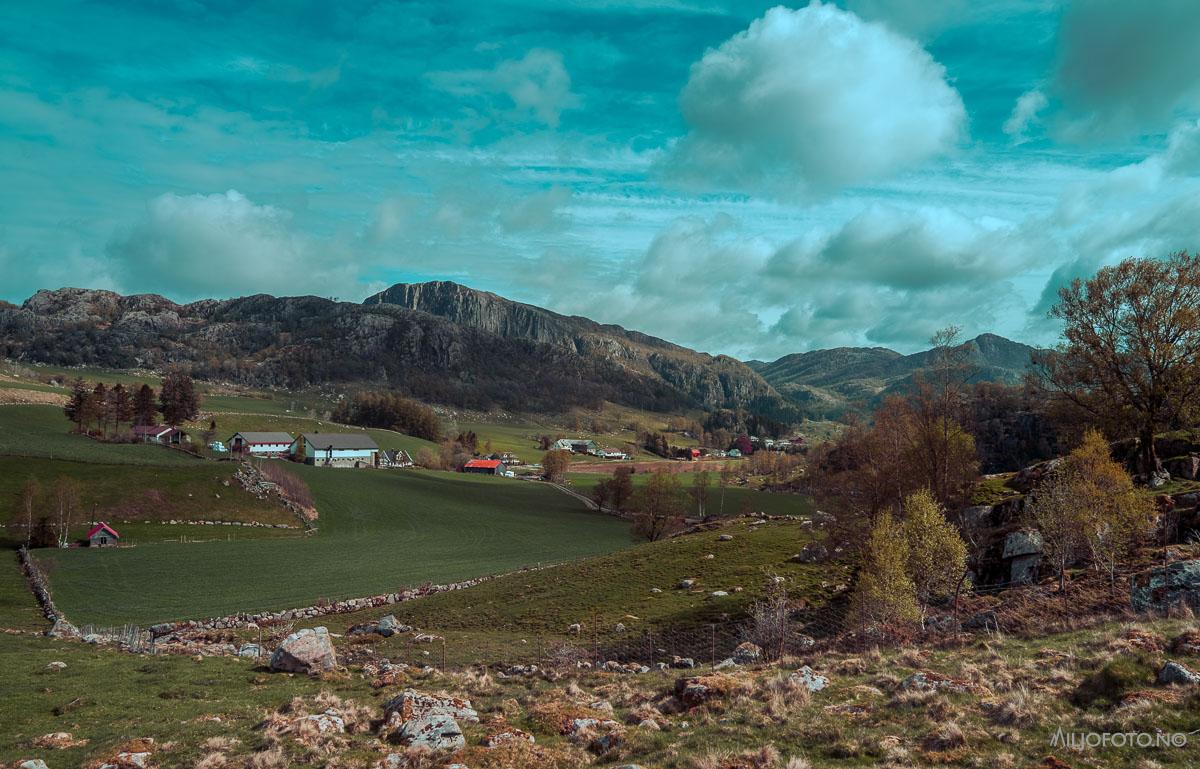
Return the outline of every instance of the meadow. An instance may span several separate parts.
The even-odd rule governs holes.
[[[590,512],[569,496],[539,483],[425,471],[361,471],[291,466],[310,484],[320,512],[319,533],[303,538],[240,539],[202,544],[162,543],[99,551],[83,549],[35,551],[48,574],[57,603],[73,621],[100,624],[143,623],[290,607],[396,590],[429,582],[446,582],[617,550],[630,543],[627,523]],[[105,601],[95,602],[96,586],[104,586]]]
[[[815,509],[811,497],[795,494],[769,492],[746,486],[729,486],[723,489],[719,485],[718,473],[711,470],[706,515],[716,517],[727,517],[752,513],[760,513],[768,515],[810,515]],[[588,495],[596,485],[608,478],[604,473],[567,473],[567,485]],[[695,480],[696,472],[678,472],[677,476],[684,491],[690,492]],[[630,476],[635,489],[644,485],[652,477],[652,473],[640,472]],[[688,500],[688,515],[698,515],[698,509],[693,499]]]

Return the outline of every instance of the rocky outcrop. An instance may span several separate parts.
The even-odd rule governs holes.
[[[660,411],[727,408],[781,416],[792,410],[763,378],[736,359],[699,353],[637,332],[561,315],[451,283],[398,285],[359,304],[310,297],[251,296],[222,301],[208,300],[182,305],[156,295],[121,296],[112,292],[77,289],[38,292],[19,307],[0,304],[0,356],[70,366],[159,369],[174,363],[189,368],[196,377],[251,386],[299,388],[325,384],[385,384],[427,401],[478,409],[497,408],[557,412],[607,401]]]
[[[1132,580],[1131,595],[1131,604],[1136,611],[1164,611],[1181,608],[1200,609],[1200,560],[1177,561],[1164,567],[1156,568],[1135,576]]]
[[[288,636],[273,653],[270,662],[270,668],[276,671],[302,673],[313,675],[330,671],[336,668],[337,664],[336,654],[328,630],[324,627],[302,629]]]

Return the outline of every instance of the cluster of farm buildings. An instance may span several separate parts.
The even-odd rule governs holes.
[[[285,458],[311,465],[334,467],[407,467],[413,464],[411,457],[403,450],[381,450],[377,443],[366,433],[302,433],[296,437],[286,432],[273,432],[241,431],[233,434],[226,442],[227,449],[235,455],[264,458]]]

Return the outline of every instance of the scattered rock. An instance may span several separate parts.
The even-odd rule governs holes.
[[[816,673],[807,664],[791,674],[790,678],[805,685],[810,692],[817,692],[826,688],[829,682],[827,677]]]
[[[444,714],[460,721],[471,723],[479,723],[479,718],[477,711],[473,709],[469,700],[446,696],[423,694],[410,688],[383,704],[385,719],[403,722],[433,714]]]
[[[486,747],[493,748],[512,743],[527,742],[531,744],[535,743],[535,739],[533,735],[516,728],[512,728],[483,737],[482,744]]]
[[[304,628],[288,636],[275,651],[270,660],[270,669],[278,671],[313,674],[330,671],[337,666],[336,654],[327,629],[323,627]]]
[[[52,661],[46,665],[45,669],[52,671],[59,671],[67,668],[66,663],[59,661]]]
[[[688,578],[681,580],[678,584],[678,589],[691,589],[696,585],[696,580]]]
[[[718,590],[713,592],[709,595],[714,598],[719,597],[725,597],[729,595],[728,591]]]
[[[762,648],[750,642],[743,642],[735,648],[733,653],[730,658],[735,664],[744,665],[756,664],[762,660],[763,656]]]
[[[411,747],[424,747],[434,751],[453,751],[465,747],[465,740],[460,727],[453,717],[445,713],[434,712],[405,721],[398,734],[399,741]]]
[[[1172,684],[1189,685],[1200,685],[1200,675],[1181,664],[1173,661],[1168,661],[1160,670],[1157,677],[1158,683],[1166,685]]]
[[[339,734],[345,732],[345,721],[337,711],[331,708],[322,713],[305,716],[296,719],[296,724],[305,723],[309,723],[313,724],[319,734]]]
[[[1132,581],[1131,596],[1131,604],[1136,611],[1162,611],[1175,607],[1187,607],[1200,610],[1200,560],[1177,561],[1164,567],[1159,567],[1135,576]]]
[[[261,647],[257,644],[251,643],[247,643],[239,647],[236,655],[243,658],[257,658],[261,656]]]
[[[623,633],[626,631],[626,627],[624,623],[618,622],[614,627],[614,632],[619,633]]]
[[[674,656],[670,665],[671,668],[680,669],[693,669],[696,665],[693,658]]]
[[[820,542],[809,542],[803,547],[799,553],[795,555],[790,559],[792,562],[808,564],[813,563],[818,563],[824,561],[828,558],[828,552],[826,547]]]
[[[731,541],[735,538],[729,534],[722,534],[718,536],[718,540],[723,542],[727,541]]]
[[[574,623],[568,626],[568,633],[574,635],[578,635],[582,633],[582,628],[580,623]]]
[[[32,759],[21,762],[17,765],[19,769],[49,769],[46,763],[40,759]]]

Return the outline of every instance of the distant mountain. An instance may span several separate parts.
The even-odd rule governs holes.
[[[870,348],[838,348],[786,355],[770,363],[755,361],[748,364],[783,395],[812,411],[829,413],[871,406],[885,394],[903,390],[910,384],[915,373],[934,364],[933,350],[904,355],[888,348]],[[1036,348],[992,334],[983,334],[960,345],[973,380],[1018,384],[1030,369]]]
[[[178,304],[158,295],[123,296],[112,292],[81,289],[41,290],[19,307],[0,304],[0,354],[11,358],[67,365],[88,365],[120,368],[186,365],[200,377],[255,386],[296,388],[329,384],[385,386],[432,402],[471,408],[547,412],[611,402],[662,412],[739,409],[774,418],[793,418],[795,410],[760,375],[735,359],[699,353],[643,334],[561,315],[447,282],[396,286],[357,305],[312,297],[275,297],[264,295]]]

